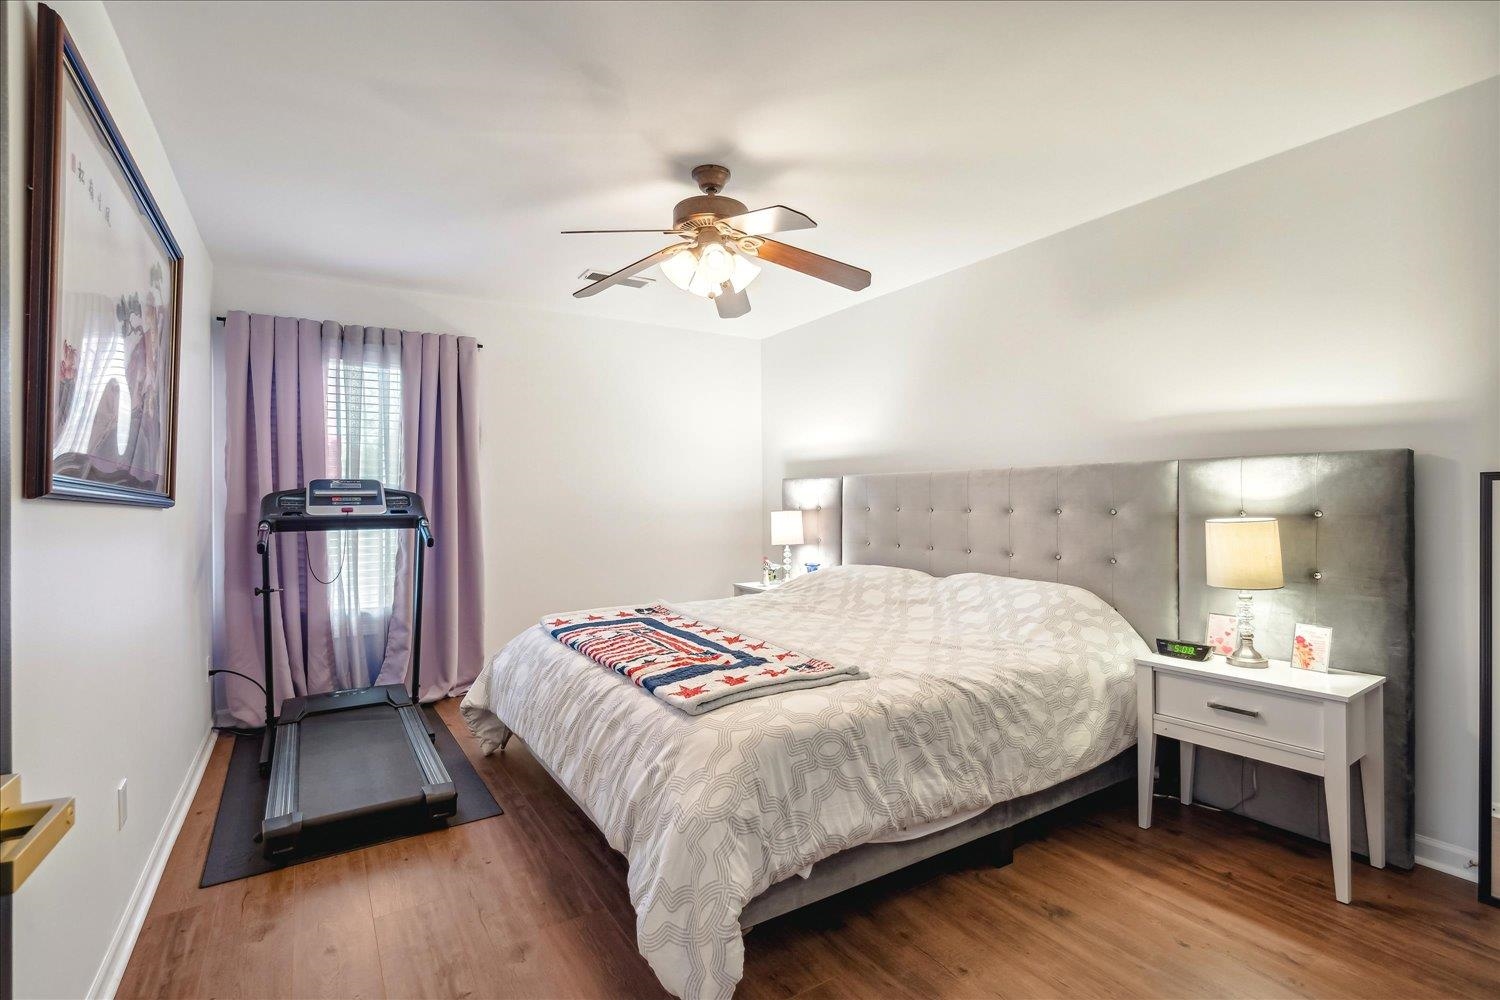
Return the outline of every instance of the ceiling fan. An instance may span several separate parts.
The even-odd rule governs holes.
[[[857,292],[869,286],[870,272],[769,238],[767,234],[814,228],[816,223],[804,214],[779,204],[749,212],[741,201],[719,195],[731,175],[727,168],[707,163],[694,168],[691,175],[703,194],[684,199],[676,205],[671,229],[596,230],[564,231],[564,235],[602,233],[658,233],[675,236],[681,240],[573,292],[575,297],[589,297],[659,263],[667,279],[684,290],[714,300],[720,318],[736,318],[751,311],[746,288],[762,270],[756,261],[768,261]]]

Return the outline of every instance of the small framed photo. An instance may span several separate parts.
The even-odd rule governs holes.
[[[1295,626],[1291,663],[1292,667],[1319,672],[1328,672],[1330,665],[1332,628],[1298,622]]]
[[[1212,613],[1208,617],[1206,636],[1206,643],[1213,647],[1214,653],[1226,656],[1231,655],[1237,647],[1237,617],[1233,615]]]

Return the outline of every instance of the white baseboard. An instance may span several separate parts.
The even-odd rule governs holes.
[[[1458,846],[1419,834],[1415,838],[1415,863],[1474,883],[1478,881],[1478,869],[1473,866],[1477,853],[1475,849]]]
[[[90,1000],[112,1000],[120,984],[174,844],[183,825],[211,755],[217,731],[209,727],[174,800],[164,823],[87,994]]]

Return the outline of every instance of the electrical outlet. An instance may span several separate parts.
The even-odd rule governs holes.
[[[127,799],[127,793],[128,779],[122,779],[117,788],[117,829],[123,829],[126,823],[128,814]]]

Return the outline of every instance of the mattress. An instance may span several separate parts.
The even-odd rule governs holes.
[[[695,717],[672,710],[533,627],[512,640],[489,664],[463,702],[463,716],[488,753],[513,730],[629,861],[629,892],[637,914],[637,945],[665,986],[680,997],[729,998],[743,971],[743,945],[738,917],[745,904],[770,886],[830,856],[871,841],[911,836],[1004,801],[1051,787],[1111,759],[1135,741],[1134,657],[1147,651],[1144,642],[1115,610],[1092,593],[1065,585],[976,574],[935,578],[916,570],[851,565],[808,574],[766,594],[679,605],[702,619],[815,656],[866,669],[868,678],[745,701]]]

